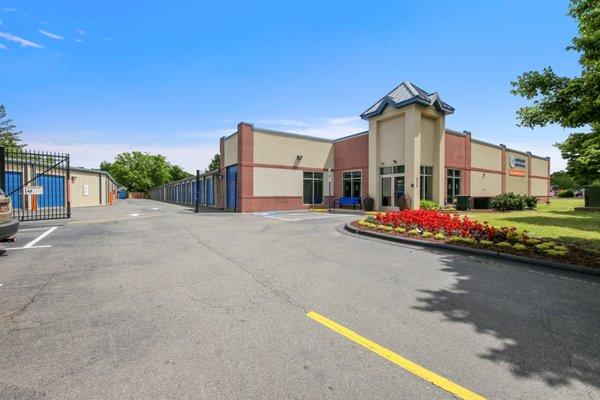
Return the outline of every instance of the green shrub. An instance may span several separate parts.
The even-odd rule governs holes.
[[[569,189],[565,190],[563,190],[558,193],[558,197],[564,198],[573,197],[575,195],[573,190]]]
[[[554,250],[568,252],[568,248],[566,246],[562,245],[558,245],[554,247]]]
[[[444,234],[440,233],[438,233],[434,235],[434,238],[438,240],[444,240],[446,238]]]
[[[399,227],[395,228],[395,231],[401,234],[404,234],[406,231],[406,229],[402,227]]]
[[[383,229],[387,231],[391,231],[395,229],[391,226],[385,225],[384,224]]]
[[[550,256],[557,257],[565,256],[567,255],[567,251],[564,251],[552,249],[548,249],[543,252]]]
[[[512,244],[511,243],[506,241],[503,241],[496,244],[499,247],[504,247],[509,248],[507,247],[512,247]]]
[[[429,237],[433,236],[433,233],[428,231],[424,231],[422,234],[422,236],[426,238]]]
[[[521,210],[525,209],[526,205],[525,198],[528,196],[524,196],[510,192],[508,193],[503,193],[495,197],[491,201],[491,207],[496,210],[504,211],[511,210]]]
[[[535,196],[524,196],[525,206],[530,210],[532,210],[536,208],[538,202],[538,198]]]
[[[525,244],[530,245],[535,245],[540,243],[540,239],[530,238],[524,241]]]
[[[417,229],[413,229],[409,231],[408,230],[408,234],[412,236],[420,235],[422,233]]]
[[[450,243],[451,242],[458,243],[472,244],[476,244],[477,242],[476,240],[472,238],[468,238],[460,236],[453,236],[449,238]]]
[[[489,246],[493,244],[493,242],[488,240],[480,240],[479,243],[480,244],[484,246]]]
[[[553,242],[546,242],[542,243],[535,245],[536,248],[543,251],[553,248],[556,244]]]
[[[521,251],[527,249],[527,246],[523,244],[519,243],[515,243],[513,246],[514,249]]]
[[[435,210],[439,209],[439,205],[435,202],[430,200],[421,200],[420,203],[420,208],[424,210]]]

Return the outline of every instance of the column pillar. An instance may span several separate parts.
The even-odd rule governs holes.
[[[245,122],[238,123],[238,160],[237,196],[236,207],[238,212],[242,212],[253,211],[254,207],[253,200],[253,188],[254,148],[254,138],[253,125]]]
[[[377,138],[378,122],[370,118],[369,123],[368,146],[368,190],[369,196],[374,199],[374,208],[378,210],[380,209],[380,194],[379,163],[377,151]]]
[[[445,201],[446,178],[445,157],[445,116],[443,115],[436,118],[435,123],[434,160],[433,183],[433,199],[440,205],[444,205]]]
[[[414,105],[406,106],[405,117],[405,135],[404,139],[405,153],[405,193],[409,200],[411,209],[420,209],[420,184],[421,148],[421,111]]]

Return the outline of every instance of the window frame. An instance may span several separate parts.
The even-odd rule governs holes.
[[[321,205],[325,203],[324,184],[324,180],[325,176],[323,171],[303,171],[302,180],[302,186],[303,190],[302,197],[302,205],[306,206],[315,205]],[[305,203],[304,182],[307,181],[311,181],[311,203]],[[315,197],[315,182],[321,182],[321,203],[314,203]],[[321,179],[315,178],[315,174],[321,174]],[[309,178],[306,177],[306,174],[311,174],[311,177]]]
[[[427,165],[420,165],[420,183],[419,187],[420,193],[420,200],[433,200],[433,185],[434,167]],[[426,194],[428,187],[424,186],[425,179],[422,178],[431,178],[431,183],[432,187],[431,189],[432,195],[432,199],[428,199],[422,195]],[[432,171],[428,174],[427,171]]]
[[[448,184],[451,179],[452,183],[450,186],[453,192],[457,182],[458,181],[459,194],[454,194],[456,193],[450,194],[447,190],[446,197],[446,202],[451,203],[455,197],[461,195],[462,189],[462,178],[463,178],[461,169],[453,168],[446,168],[446,184],[448,189]],[[452,171],[452,175],[450,175],[450,171]]]
[[[361,198],[363,185],[362,184],[362,180],[363,176],[362,169],[356,169],[352,170],[348,170],[342,171],[342,196],[340,197],[350,197],[357,198],[355,197]],[[353,181],[356,181],[354,180],[358,180],[360,184],[360,191],[359,196],[355,196],[354,193],[354,188]],[[350,187],[351,195],[349,196],[345,196],[344,191],[344,185],[345,181],[349,181],[350,183]],[[354,173],[359,171],[360,175],[361,176],[355,178]],[[345,178],[343,174],[350,173],[350,177],[349,178]]]

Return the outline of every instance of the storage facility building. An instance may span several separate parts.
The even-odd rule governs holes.
[[[477,140],[467,131],[460,132],[445,128],[445,118],[454,112],[454,108],[442,100],[438,93],[426,91],[407,81],[401,84],[362,113],[361,117],[369,122],[369,130],[333,140],[259,128],[249,123],[240,122],[236,132],[220,139],[220,150],[219,203],[225,208],[241,212],[306,209],[310,207],[332,207],[334,199],[342,197],[373,198],[376,210],[396,209],[405,205],[413,209],[419,208],[420,199],[428,199],[446,205],[459,195],[472,196],[475,207],[485,207],[489,199],[501,193],[511,192],[538,197],[542,201],[547,200],[549,191],[550,159],[527,152]]]

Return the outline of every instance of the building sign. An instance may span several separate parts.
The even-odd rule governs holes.
[[[44,191],[44,188],[41,186],[27,186],[24,188],[26,196],[27,195],[43,195]]]
[[[519,157],[513,154],[509,154],[509,165],[510,169],[509,171],[509,175],[514,176],[526,176],[525,168],[526,170],[526,165],[527,159]]]

